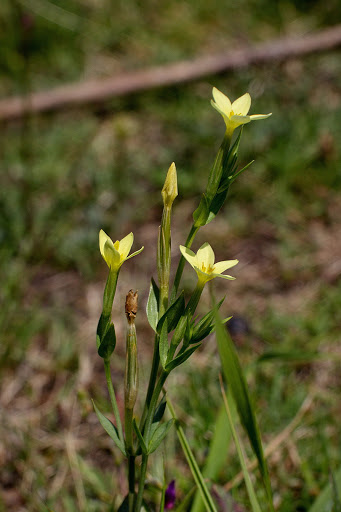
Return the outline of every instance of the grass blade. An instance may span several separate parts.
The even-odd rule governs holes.
[[[167,398],[167,403],[172,416],[175,421],[175,426],[180,443],[196,484],[200,492],[207,512],[217,512],[217,510],[210,493],[207,487],[194,456],[191,450],[188,442],[184,432],[175,413],[174,409],[168,397]]]
[[[227,417],[224,405],[222,405],[219,411],[216,422],[214,431],[213,438],[210,444],[209,453],[202,472],[204,478],[214,480],[226,462],[227,454],[231,441],[231,431],[227,424]],[[194,503],[191,509],[191,512],[201,512],[205,509],[199,492],[197,492],[195,498]],[[235,409],[231,411],[232,417],[236,414]]]
[[[243,473],[246,486],[253,512],[262,512],[258,502],[246,463],[243,448],[236,431],[234,425],[230,409],[222,381],[220,376],[221,387],[225,408],[227,415],[228,420],[231,431],[237,450],[238,455],[241,465]]]
[[[267,500],[271,511],[274,511],[272,497],[271,485],[267,466],[264,455],[258,426],[252,404],[249,395],[246,381],[239,361],[238,356],[232,341],[222,322],[218,312],[215,313],[216,332],[216,337],[221,361],[224,375],[230,387],[232,395],[236,405],[241,422],[249,438],[253,450],[257,458],[267,496]]]
[[[335,504],[335,494],[341,495],[341,468],[340,466],[333,476],[334,484],[334,491],[332,483],[328,483],[317,498],[314,503],[310,508],[308,512],[329,512],[336,509]]]

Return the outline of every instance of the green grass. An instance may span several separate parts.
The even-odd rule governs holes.
[[[78,511],[84,493],[91,511],[107,511],[114,493],[117,507],[123,495],[121,457],[101,431],[90,404],[93,397],[104,412],[108,406],[101,363],[96,357],[94,334],[105,276],[98,248],[98,232],[101,227],[118,240],[133,229],[137,244],[146,246],[145,252],[122,273],[115,316],[119,319],[125,293],[132,287],[140,289],[141,305],[147,297],[155,239],[161,210],[160,188],[171,161],[177,164],[180,196],[174,208],[174,233],[181,244],[187,233],[183,225],[197,203],[223,134],[223,123],[209,103],[213,84],[234,99],[248,90],[253,98],[252,113],[274,112],[270,120],[246,126],[241,143],[241,167],[255,157],[255,164],[234,184],[221,217],[201,231],[198,243],[208,240],[216,249],[217,259],[240,258],[237,280],[229,286],[225,312],[246,319],[250,330],[236,338],[266,444],[289,423],[308,394],[315,393],[314,402],[297,430],[268,460],[278,512],[306,511],[329,480],[329,471],[340,467],[339,338],[341,292],[338,262],[341,258],[339,197],[341,185],[339,53],[332,52],[211,77],[189,84],[159,89],[112,100],[97,108],[84,107],[1,124],[0,231],[1,290],[0,347],[1,401],[5,410],[0,421],[0,436],[7,448],[0,475],[0,511]],[[338,1],[300,1],[182,2],[148,2],[6,1],[0,4],[0,93],[2,97],[44,89],[87,78],[104,76],[214,53],[284,35],[310,33],[341,17]],[[186,423],[186,435],[201,467],[205,463],[221,399],[218,381],[219,364],[213,338],[170,384],[170,393]],[[170,438],[166,451],[166,478],[176,478],[180,501],[194,485],[177,442]],[[141,383],[147,378],[151,336],[140,308],[139,342],[143,348]],[[218,492],[240,469],[234,449],[216,481]],[[119,389],[124,367],[123,326],[119,324],[115,379]],[[233,500],[248,503],[243,485],[232,491]],[[259,355],[269,351],[280,353],[276,359],[258,361]],[[71,431],[76,457],[67,451],[66,437]],[[192,402],[181,392],[184,385],[194,393]],[[190,274],[185,284],[189,290],[193,283]],[[218,297],[227,291],[218,286]]]

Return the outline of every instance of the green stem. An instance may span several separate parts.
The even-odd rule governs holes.
[[[129,491],[128,498],[129,512],[133,512],[134,511],[135,491],[135,456],[133,455],[129,455],[128,460],[128,479]]]
[[[151,400],[155,386],[157,378],[160,360],[159,355],[159,336],[157,333],[155,336],[153,356],[151,370],[146,399],[143,411],[140,422],[140,429],[142,433],[145,422],[147,413],[149,409]]]
[[[144,484],[146,477],[147,468],[148,462],[148,455],[142,455],[142,461],[140,473],[140,481],[135,507],[135,512],[140,512],[142,505],[143,500]],[[143,481],[143,485],[141,484]]]
[[[185,258],[181,255],[179,262],[174,281],[173,287],[171,293],[171,300],[170,298],[171,303],[173,303],[176,297],[180,283],[185,263]],[[190,231],[186,241],[185,243],[185,247],[190,248],[199,229],[199,227],[195,227],[193,223]]]
[[[150,440],[151,427],[152,425],[157,402],[163,386],[169,374],[167,371],[163,371],[160,376],[153,393],[147,415],[145,425],[144,436],[145,442],[148,448]],[[148,455],[143,455],[141,469],[139,486],[135,508],[135,512],[140,512],[142,504],[146,475],[148,460]]]
[[[118,432],[119,437],[122,442],[124,442],[124,439],[122,425],[120,416],[117,403],[113,385],[111,376],[110,365],[110,359],[105,359],[104,362],[106,380],[110,398],[114,414],[117,426]]]
[[[133,409],[129,409],[125,408],[125,430],[126,446],[126,450],[128,454],[128,490],[129,488],[128,498],[129,512],[134,512],[135,490],[135,456],[133,453]]]
[[[166,311],[168,306],[169,286],[169,281],[171,258],[170,249],[171,251],[171,206],[165,205],[163,210],[160,231],[159,229],[158,250],[157,259],[158,275],[160,290],[158,318],[160,319]],[[160,361],[159,350],[159,335],[155,334],[154,347],[152,363],[145,404],[140,423],[140,429],[142,431],[150,405],[156,382],[159,370]]]
[[[112,307],[115,294],[119,272],[119,270],[114,271],[110,270],[105,287],[103,297],[103,310],[102,314],[106,317],[110,317],[111,315]]]

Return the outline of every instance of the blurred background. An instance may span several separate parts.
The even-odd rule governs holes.
[[[155,277],[155,245],[162,207],[160,190],[170,163],[176,161],[180,194],[173,208],[173,256],[177,264],[178,245],[184,241],[224,131],[223,120],[209,104],[213,85],[234,100],[248,90],[252,98],[251,114],[273,112],[272,118],[245,126],[240,148],[240,167],[255,158],[253,165],[237,180],[219,217],[199,232],[194,249],[209,240],[218,260],[238,258],[234,282],[214,282],[217,297],[228,295],[222,308],[224,316],[234,315],[228,329],[237,346],[256,407],[265,446],[284,431],[282,442],[271,451],[269,464],[276,508],[279,512],[306,511],[340,467],[341,315],[341,152],[341,61],[339,48],[255,64],[182,83],[153,88],[43,112],[35,111],[10,119],[1,113],[9,98],[115,76],[159,66],[226,53],[283,38],[311,36],[341,20],[341,3],[337,0],[221,1],[89,0],[1,0],[0,5],[0,95],[3,100],[0,107],[0,259],[1,263],[0,356],[0,511],[107,511],[114,495],[115,508],[127,491],[123,459],[98,423],[92,409],[91,397],[106,411],[110,410],[101,360],[96,354],[95,335],[107,270],[98,250],[98,232],[102,227],[115,241],[133,230],[135,250],[144,244],[145,252],[122,266],[114,312],[118,342],[113,365],[113,376],[120,406],[123,398],[124,344],[125,329],[124,298],[130,288],[139,289],[140,309],[137,321],[142,387],[148,376],[153,337],[144,315],[151,274]],[[195,357],[171,377],[168,388],[200,465],[205,463],[221,399],[218,376],[220,368],[215,341],[212,337]],[[240,469],[233,445],[213,481],[222,503],[240,504],[238,510],[249,510],[243,484],[225,486]],[[175,479],[179,502],[194,485],[174,433],[170,435],[165,449],[166,479]],[[157,487],[163,453],[154,456],[151,472]],[[189,267],[182,286],[190,292],[196,279]],[[208,310],[209,300],[205,294],[200,312]],[[295,428],[284,430],[296,416]]]

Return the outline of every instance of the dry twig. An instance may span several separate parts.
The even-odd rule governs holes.
[[[0,100],[0,120],[6,120],[19,118],[27,114],[61,109],[67,107],[102,102],[114,97],[148,89],[191,81],[206,76],[240,68],[255,64],[261,64],[273,61],[282,61],[286,59],[329,50],[341,45],[341,25],[337,25],[320,32],[301,37],[282,38],[250,47],[242,48],[221,54],[197,58],[191,61],[185,61],[134,72],[125,73],[120,76],[100,79],[61,86],[48,91],[38,92],[25,97],[16,97]]]

